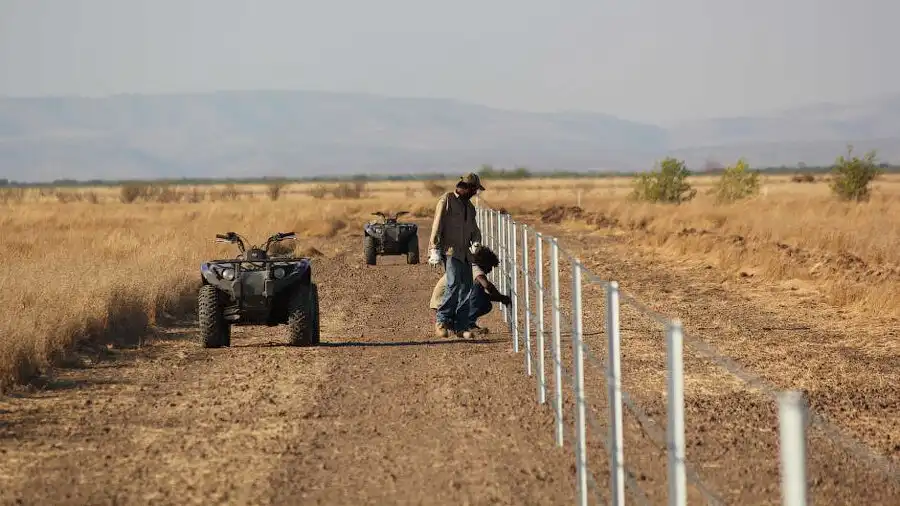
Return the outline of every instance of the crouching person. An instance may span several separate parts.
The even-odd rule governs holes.
[[[500,302],[506,305],[511,303],[510,297],[499,292],[494,285],[487,279],[487,275],[499,264],[499,260],[495,253],[486,247],[478,244],[473,252],[474,263],[472,267],[473,280],[474,282],[467,296],[465,304],[469,306],[467,327],[464,331],[455,333],[458,336],[467,338],[488,333],[488,329],[478,326],[477,320],[492,311],[492,302]],[[434,288],[430,305],[431,309],[437,310],[443,299],[447,283],[445,274],[438,281]]]

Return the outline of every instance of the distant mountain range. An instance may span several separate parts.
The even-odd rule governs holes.
[[[861,152],[876,148],[880,161],[900,161],[900,95],[860,103],[807,105],[767,116],[724,118],[691,122],[663,127],[590,112],[535,113],[497,109],[449,99],[396,98],[361,94],[296,91],[250,91],[175,95],[120,95],[101,98],[56,97],[42,98],[0,98],[0,178],[21,181],[204,177],[304,176],[438,172],[454,173],[488,163],[498,167],[525,166],[535,170],[598,170],[625,171],[650,169],[660,157],[671,155],[685,160],[696,171],[708,164],[729,163],[743,155],[755,166],[830,164],[851,143]]]

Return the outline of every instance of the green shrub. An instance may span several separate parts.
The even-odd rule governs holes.
[[[635,182],[632,197],[640,200],[669,203],[679,203],[691,200],[696,194],[696,190],[686,181],[690,173],[684,162],[668,156],[658,164],[659,170],[638,176]]]
[[[833,170],[833,177],[829,184],[834,194],[842,200],[867,201],[870,196],[869,184],[883,171],[875,162],[876,155],[874,150],[866,153],[862,159],[852,155],[853,147],[849,145],[846,159],[843,155],[837,158]]]
[[[728,203],[758,194],[760,187],[758,170],[751,171],[748,163],[742,157],[735,165],[727,167],[718,182],[717,181],[712,190],[713,195],[718,203]]]

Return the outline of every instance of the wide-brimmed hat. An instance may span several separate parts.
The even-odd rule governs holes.
[[[464,175],[460,178],[460,182],[462,182],[474,187],[480,190],[485,190],[480,181],[480,177],[474,173],[469,173]]]

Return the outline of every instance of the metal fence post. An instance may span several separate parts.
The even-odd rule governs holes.
[[[486,218],[486,225],[489,231],[489,236],[490,248],[494,251],[499,254],[499,245],[497,241],[496,221],[494,218],[496,211],[492,209],[490,209]]]
[[[617,281],[611,281],[606,288],[606,322],[608,341],[608,351],[607,380],[610,424],[609,429],[610,442],[609,451],[610,473],[610,488],[611,504],[615,506],[625,506],[623,415],[621,376],[621,360],[619,314],[619,290]]]
[[[529,251],[528,244],[529,228],[527,224],[522,224],[522,260],[524,299],[524,332],[526,352],[525,364],[528,377],[533,374],[532,367],[532,352],[531,329],[531,310],[530,291],[531,293],[530,278]]]
[[[535,276],[537,300],[536,299],[537,315],[537,327],[538,369],[538,401],[541,405],[546,403],[545,366],[545,333],[544,300],[543,253],[543,242],[541,233],[535,231]]]
[[[574,375],[574,382],[576,417],[576,463],[578,503],[581,506],[587,506],[587,473],[586,450],[586,403],[584,391],[583,355],[582,332],[582,266],[578,260],[573,260],[573,327],[572,336]]]
[[[683,341],[683,333],[681,321],[675,318],[670,324],[667,337],[669,378],[668,383],[668,415],[667,432],[668,456],[669,506],[686,506],[685,438],[684,417]]]
[[[514,352],[519,353],[519,340],[518,327],[519,323],[518,314],[518,301],[519,297],[517,288],[518,274],[517,241],[517,232],[518,224],[509,216],[509,223],[510,251],[510,256],[512,263],[510,271],[511,279],[512,305],[511,312],[511,329],[514,345]]]
[[[497,236],[498,246],[501,252],[500,257],[500,271],[497,276],[501,293],[507,293],[507,283],[508,255],[508,241],[505,232],[505,225],[503,215],[497,210]],[[504,321],[508,326],[509,323],[509,309],[506,305],[502,305],[502,310]]]
[[[807,506],[806,452],[806,428],[808,412],[805,400],[801,392],[795,391],[779,393],[779,430],[780,446],[782,502],[782,506]]]
[[[556,238],[551,238],[551,283],[552,297],[551,301],[552,319],[552,355],[554,362],[554,374],[556,433],[557,446],[562,447],[564,442],[562,399],[562,383],[561,348],[560,344],[561,336],[560,316],[561,312],[559,286],[559,250]]]
[[[487,230],[487,244],[490,249],[496,251],[495,243],[494,245],[493,225],[493,221],[490,214],[491,210],[484,216],[483,220],[484,224],[483,228]]]

